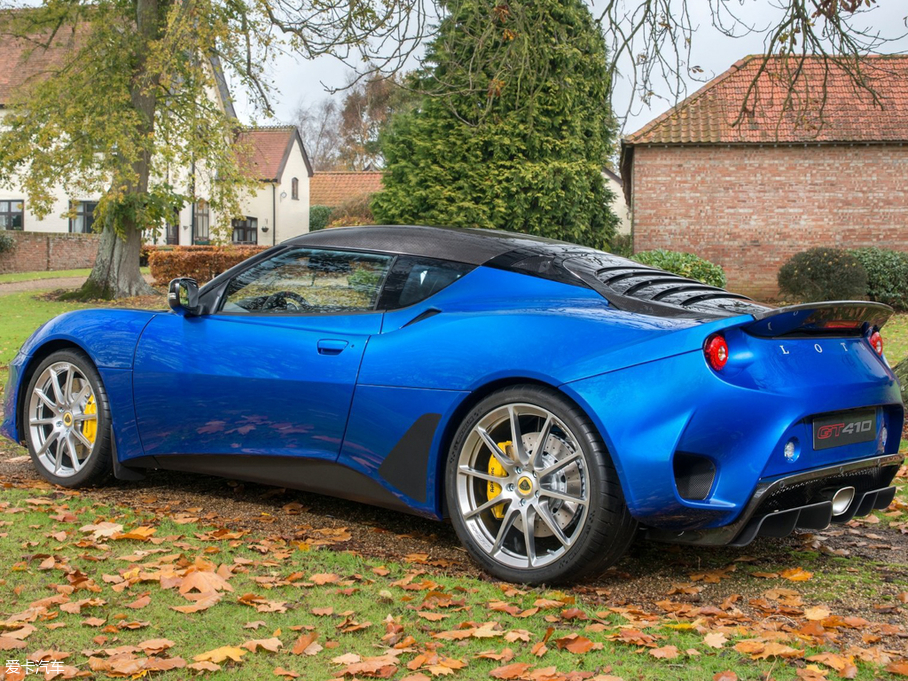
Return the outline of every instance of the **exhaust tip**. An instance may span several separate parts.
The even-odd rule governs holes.
[[[839,516],[845,513],[851,504],[855,496],[855,488],[850,486],[849,487],[845,487],[837,491],[832,498],[832,508],[833,516]]]

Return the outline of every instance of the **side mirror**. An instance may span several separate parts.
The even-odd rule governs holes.
[[[182,316],[196,316],[199,312],[199,304],[198,300],[199,294],[198,284],[194,279],[186,277],[172,279],[169,285],[168,302],[170,307],[173,311]]]

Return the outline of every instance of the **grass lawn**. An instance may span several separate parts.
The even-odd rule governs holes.
[[[91,271],[90,269],[73,269],[71,270],[45,271],[0,274],[0,284],[5,283],[40,280],[45,279],[72,277],[88,277]],[[140,269],[144,275],[149,273],[149,267],[144,267]]]
[[[15,355],[22,343],[42,324],[54,317],[67,311],[91,307],[85,304],[42,300],[33,292],[23,292],[0,296],[0,363],[5,367]]]
[[[908,314],[895,314],[881,331],[884,341],[884,352],[891,366],[895,366],[902,361],[908,356]]]
[[[344,549],[344,539],[319,547],[320,528],[300,527],[296,533],[238,530],[203,506],[173,509],[130,487],[131,504],[98,500],[90,489],[80,493],[53,488],[42,482],[10,482],[0,478],[0,650],[4,660],[59,660],[60,679],[93,670],[96,678],[118,677],[283,679],[382,678],[422,681],[437,677],[534,681],[768,679],[786,681],[852,678],[865,680],[908,676],[906,603],[908,599],[908,563],[902,551],[890,551],[884,561],[802,548],[781,553],[776,565],[744,552],[715,552],[650,601],[639,600],[619,572],[596,585],[566,590],[517,588],[463,575],[420,554],[382,562]],[[87,306],[43,300],[33,292],[0,296],[0,362],[6,363],[35,327],[58,313]],[[908,531],[908,492],[903,486],[895,506],[847,529],[867,543],[890,542]],[[886,335],[888,353],[908,354],[908,317],[900,315]],[[664,547],[643,570],[665,569],[694,549]],[[0,443],[0,457],[23,456],[23,449]],[[855,601],[863,607],[864,617],[851,615]]]
[[[329,679],[338,676],[424,680],[438,675],[461,679],[567,679],[572,671],[608,679],[711,679],[724,672],[735,672],[726,679],[820,679],[838,668],[845,678],[874,679],[897,666],[883,647],[870,645],[888,631],[886,625],[838,617],[817,598],[824,593],[874,590],[875,578],[870,570],[842,571],[842,576],[805,573],[820,556],[801,556],[791,578],[761,577],[745,563],[711,571],[704,565],[705,579],[724,580],[737,567],[737,579],[761,582],[766,590],[754,617],[744,614],[742,597],[730,597],[719,607],[700,607],[698,594],[709,582],[681,584],[659,604],[606,605],[602,598],[546,589],[529,589],[424,571],[418,555],[406,562],[381,564],[350,552],[311,548],[306,542],[210,528],[188,513],[157,515],[92,502],[90,496],[42,487],[4,489],[0,498],[0,571],[0,614],[7,618],[0,639],[6,660],[58,658],[69,676],[81,669],[137,677],[158,669],[161,679],[188,678],[187,664],[209,677]]]

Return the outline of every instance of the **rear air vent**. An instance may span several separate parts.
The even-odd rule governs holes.
[[[717,299],[750,300],[745,296],[731,293],[723,289],[677,275],[653,268],[639,266],[635,267],[608,267],[597,270],[595,277],[604,285],[619,295],[649,301],[689,308],[695,304]]]
[[[676,452],[673,462],[675,481],[679,494],[683,499],[694,500],[705,500],[712,487],[716,473],[715,464],[709,459],[702,456],[681,452]]]
[[[757,304],[747,297],[705,283],[604,253],[585,253],[580,255],[572,254],[563,263],[565,268],[604,297],[617,309],[663,317],[681,317],[705,319],[763,312],[768,308]]]

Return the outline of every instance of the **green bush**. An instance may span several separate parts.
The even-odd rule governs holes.
[[[11,252],[15,250],[16,242],[12,236],[7,234],[0,233],[0,254]]]
[[[866,294],[871,300],[881,302],[903,310],[908,308],[908,253],[871,247],[852,250],[851,252],[861,263],[866,271],[867,279],[867,285]]]
[[[826,300],[847,300],[864,298],[867,290],[867,274],[860,260],[851,253],[842,249],[819,247],[797,253],[783,265],[778,274],[778,285],[784,295],[803,302],[812,302]]]
[[[633,256],[634,261],[702,282],[706,284],[722,288],[726,287],[727,281],[724,271],[720,266],[693,254],[662,249],[641,252]]]
[[[324,229],[329,223],[333,209],[332,207],[319,205],[310,206],[309,223],[309,230],[310,232]]]
[[[610,241],[608,250],[609,252],[619,256],[629,258],[633,257],[633,239],[631,234],[616,234]]]
[[[375,224],[375,218],[371,209],[372,194],[361,194],[345,201],[333,209],[328,226],[332,227],[351,226],[357,226]]]

